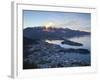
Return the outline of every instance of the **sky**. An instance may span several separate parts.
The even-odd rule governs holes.
[[[44,26],[48,26],[46,27],[50,26],[59,28],[60,27],[65,28],[69,28],[75,30],[79,30],[86,31],[90,32],[91,28],[91,14],[89,13],[82,13],[68,12],[61,12],[47,11],[41,11],[27,10],[23,10],[23,27],[25,28],[29,27]]]

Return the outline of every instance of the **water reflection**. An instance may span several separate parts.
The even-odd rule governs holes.
[[[68,40],[76,42],[81,43],[84,45],[82,46],[74,46],[65,44],[61,44],[61,42],[65,41],[63,40],[47,40],[45,41],[51,44],[54,44],[59,45],[64,48],[73,48],[77,49],[78,48],[82,48],[90,50],[91,46],[90,48],[91,44],[91,40],[90,36],[85,36],[81,37],[77,37],[71,38]]]

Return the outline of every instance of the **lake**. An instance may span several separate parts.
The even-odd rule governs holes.
[[[82,46],[74,46],[65,44],[61,44],[61,42],[65,41],[63,40],[47,40],[45,41],[51,44],[55,44],[60,46],[64,48],[73,48],[77,49],[78,48],[82,48],[90,50],[91,48],[91,40],[90,36],[84,36],[82,37],[76,37],[68,39],[68,40],[76,42],[81,43],[84,45]]]

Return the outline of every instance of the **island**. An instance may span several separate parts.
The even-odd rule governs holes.
[[[64,41],[60,43],[65,44],[75,46],[83,46],[83,44],[81,43],[76,42],[68,40],[64,40]]]

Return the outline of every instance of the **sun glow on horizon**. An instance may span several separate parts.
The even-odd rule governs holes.
[[[43,25],[47,28],[56,26],[55,25],[55,24],[51,22],[49,22]]]

